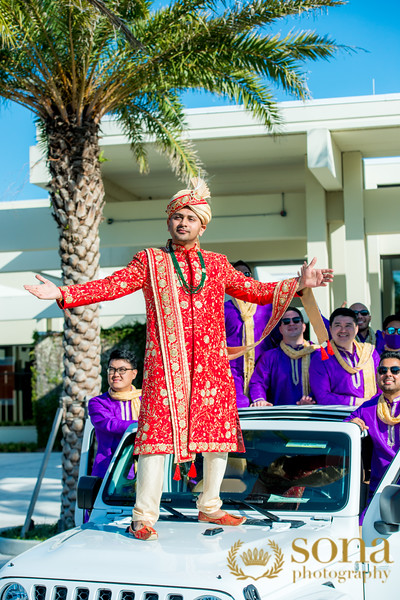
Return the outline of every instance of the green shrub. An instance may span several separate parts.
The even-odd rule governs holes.
[[[5,452],[3,453],[22,452],[36,452],[38,449],[38,445],[33,442],[12,442],[8,443],[0,443],[0,453]]]
[[[37,447],[42,449],[46,447],[51,431],[55,415],[59,405],[59,402],[62,390],[62,385],[58,384],[55,388],[43,396],[38,398],[34,403],[33,408],[34,415],[37,432]],[[61,446],[62,432],[60,426],[53,448],[53,450],[61,451]]]
[[[1,427],[5,427],[10,426],[8,427],[30,426],[35,425],[35,420],[33,419],[28,419],[30,420],[19,421],[13,422],[15,421],[1,421],[0,424]]]
[[[24,538],[21,538],[21,534],[22,526],[15,527],[5,530],[0,531],[0,536],[10,539],[23,539],[32,540],[43,541],[57,534],[58,532],[58,522],[53,524],[39,524],[29,528]]]

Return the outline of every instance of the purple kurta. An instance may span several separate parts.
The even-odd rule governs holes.
[[[374,492],[387,468],[400,447],[400,424],[393,426],[387,425],[380,420],[377,415],[377,406],[378,400],[381,394],[379,393],[370,400],[366,402],[359,407],[350,415],[343,420],[349,421],[355,418],[361,418],[369,428],[368,432],[373,443],[373,449],[371,465],[370,494]],[[397,417],[400,411],[400,396],[392,404],[392,416]],[[389,408],[391,406],[388,401]]]
[[[266,400],[274,405],[294,405],[303,397],[302,380],[302,363],[301,359],[292,359],[286,355],[280,347],[265,352],[260,358],[250,382],[249,387],[249,393],[252,403],[259,399]],[[310,355],[310,365],[313,359],[315,352]]]
[[[225,320],[225,324],[227,343],[227,347],[235,347],[243,345],[243,322],[240,315],[240,312],[231,299],[224,303]],[[234,380],[236,392],[236,398],[238,408],[248,407],[250,403],[249,399],[244,393],[244,361],[243,356],[230,361],[230,366]],[[255,313],[253,317],[254,325],[254,342],[259,340],[272,314],[272,304],[266,305],[258,305]],[[255,348],[255,360],[256,364],[261,354],[272,347],[272,343],[269,336]]]
[[[344,405],[355,406],[356,398],[364,398],[364,379],[362,371],[355,374],[350,374],[342,368],[334,356],[329,356],[328,360],[322,360],[320,351],[316,351],[310,365],[310,383],[311,391],[318,404],[329,405]],[[355,348],[351,354],[343,350],[339,349],[341,356],[353,367],[358,364],[358,357]],[[379,363],[379,355],[375,349],[372,354],[376,370]]]
[[[96,436],[98,443],[98,447],[91,475],[95,476],[104,477],[113,455],[125,431],[130,424],[138,422],[131,418],[131,405],[129,401],[123,401],[113,400],[110,396],[108,392],[90,399],[88,405],[88,411],[95,430]]]

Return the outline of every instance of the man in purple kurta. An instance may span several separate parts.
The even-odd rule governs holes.
[[[356,315],[357,319],[358,331],[356,338],[359,342],[363,343],[367,342],[371,344],[376,346],[376,335],[374,331],[370,326],[371,318],[370,312],[366,306],[359,302],[357,302],[352,304],[349,308],[353,310]]]
[[[245,325],[240,303],[235,299],[224,302],[225,326],[227,342],[227,347],[236,347],[249,344],[249,342],[245,337]],[[247,393],[247,377],[245,379],[245,362],[244,355],[230,361],[230,366],[236,390],[236,402],[238,408],[248,407],[250,403]],[[249,317],[249,325],[252,329],[252,336],[255,341],[259,340],[272,314],[272,304],[266,305],[253,305],[255,313]],[[262,354],[274,346],[270,336],[267,336],[254,350],[254,362],[247,367],[251,371],[247,374],[249,381],[255,365]],[[232,264],[235,269],[242,272],[246,277],[252,277],[251,267],[242,261],[238,261]]]
[[[318,404],[331,405],[342,405],[357,406],[370,399],[377,393],[375,374],[376,368],[379,362],[379,355],[371,344],[357,342],[355,339],[358,331],[356,314],[349,308],[338,308],[331,314],[330,321],[331,341],[335,356],[330,356],[328,360],[323,360],[320,351],[316,352],[310,365],[310,385],[311,391]]]
[[[362,430],[367,430],[372,441],[373,447],[371,466],[370,498],[376,489],[384,473],[400,447],[400,352],[387,351],[382,354],[377,371],[377,380],[378,386],[382,392],[360,406],[344,420],[356,423],[360,426]]]
[[[304,340],[305,325],[302,314],[296,307],[289,307],[280,321],[279,330],[282,336],[282,340],[279,347],[265,352],[259,359],[249,385],[249,390],[252,406],[290,405],[303,404],[312,404],[316,402],[310,395],[308,379],[308,373],[310,361],[314,353],[314,348]]]
[[[95,476],[104,477],[116,449],[125,431],[130,424],[137,423],[140,404],[140,396],[141,390],[136,390],[132,384],[137,374],[136,361],[134,354],[130,351],[117,349],[111,353],[107,370],[109,389],[106,393],[90,399],[88,405],[89,415],[95,430],[98,446],[91,475]]]
[[[380,354],[384,351],[400,351],[400,314],[398,313],[396,314],[388,315],[383,322],[383,326],[380,339],[379,340],[377,335],[377,350]]]

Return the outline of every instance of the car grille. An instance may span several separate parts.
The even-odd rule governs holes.
[[[47,581],[39,584],[35,582],[28,590],[30,600],[195,600],[199,596],[203,596],[207,595],[207,590],[203,589],[172,589],[167,587],[117,584],[112,584],[101,587],[97,585],[90,583],[86,585],[75,584],[69,581],[64,585],[57,585],[57,582],[51,582]],[[225,593],[217,592],[216,595],[223,600],[232,600],[231,596]]]

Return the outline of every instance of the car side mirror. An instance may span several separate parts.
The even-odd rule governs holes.
[[[382,534],[389,534],[397,532],[400,530],[400,485],[391,484],[385,487],[382,492],[379,500],[381,520],[374,523],[374,526],[377,531]]]
[[[80,509],[92,510],[97,496],[103,480],[99,477],[93,476],[83,476],[79,478],[77,489],[77,504]]]

